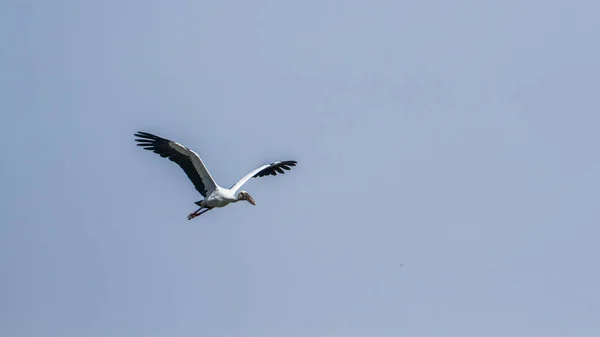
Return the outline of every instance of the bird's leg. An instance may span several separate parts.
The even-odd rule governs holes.
[[[189,215],[188,215],[187,219],[190,220],[208,211],[213,208],[206,208],[204,211],[200,212],[198,211],[203,210],[201,209],[205,207],[202,207],[197,210]]]
[[[200,215],[212,209],[213,208],[206,208],[205,210],[197,214]]]
[[[204,207],[200,207],[199,209],[188,215],[187,219],[190,220],[197,216],[199,211]]]

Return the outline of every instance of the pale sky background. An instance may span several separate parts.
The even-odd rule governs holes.
[[[441,336],[586,337],[600,334],[600,129],[600,5],[595,1],[326,1],[162,1],[0,0],[0,134],[2,145],[0,208],[0,335],[10,337],[150,336],[267,337]],[[200,197],[177,165],[135,146],[133,132],[148,131],[180,142],[198,151],[219,183],[229,186],[258,165],[281,159],[296,159],[300,164],[287,175],[253,180],[244,186],[257,200],[257,207],[241,203],[186,221]]]

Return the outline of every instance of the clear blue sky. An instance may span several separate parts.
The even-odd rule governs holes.
[[[549,337],[598,336],[600,329],[600,206],[600,126],[600,33],[599,6],[593,1],[293,1],[149,1],[1,0],[0,5],[0,97],[2,153],[0,203],[0,335],[9,337],[150,336],[264,337],[463,336]],[[296,159],[300,164],[287,175],[250,181],[246,186],[258,205],[238,204],[186,221],[199,196],[177,165],[135,146],[132,134],[139,129],[177,140],[199,152],[218,182],[227,187],[259,164],[281,159]]]

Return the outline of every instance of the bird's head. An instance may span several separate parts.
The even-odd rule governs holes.
[[[245,200],[252,204],[252,205],[256,205],[256,203],[254,199],[247,193],[249,192],[244,191],[240,191],[238,194],[238,200]]]

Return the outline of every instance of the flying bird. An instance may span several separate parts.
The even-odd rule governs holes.
[[[252,206],[257,204],[247,191],[239,189],[251,178],[257,178],[270,175],[274,176],[278,173],[283,174],[298,162],[290,160],[273,162],[269,164],[262,165],[246,175],[228,189],[222,187],[217,184],[204,164],[199,155],[192,150],[174,141],[145,132],[139,132],[135,134],[138,145],[142,147],[174,162],[180,166],[192,182],[196,189],[205,199],[195,202],[200,208],[188,216],[188,221],[216,207],[220,208],[239,201],[244,200],[248,201]]]

